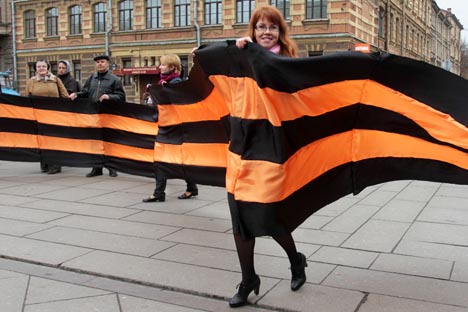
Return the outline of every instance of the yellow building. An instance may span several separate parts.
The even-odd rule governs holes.
[[[53,72],[58,60],[65,59],[72,63],[72,74],[83,83],[90,74],[95,71],[93,58],[96,54],[110,54],[115,73],[121,75],[126,89],[128,102],[141,102],[145,84],[157,80],[157,68],[159,57],[172,52],[180,56],[185,69],[189,69],[192,61],[189,52],[198,45],[245,36],[251,12],[256,6],[270,4],[279,8],[288,21],[292,36],[298,44],[300,55],[304,57],[357,49],[373,51],[386,51],[431,62],[432,14],[433,0],[257,0],[88,0],[84,1],[74,0],[51,1],[47,0],[15,0],[13,6],[15,25],[13,32],[16,67],[15,74],[20,90],[24,89],[25,82],[34,72],[33,63],[39,58],[46,58],[51,63]]]

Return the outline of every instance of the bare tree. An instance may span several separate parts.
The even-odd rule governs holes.
[[[460,74],[463,78],[468,79],[468,45],[466,41],[464,40],[461,45],[461,49],[460,68]]]

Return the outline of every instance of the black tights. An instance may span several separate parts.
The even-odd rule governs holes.
[[[254,255],[255,237],[247,240],[243,240],[239,234],[234,234],[234,238],[239,259],[242,273],[242,281],[247,282],[252,280],[256,275],[254,264]],[[291,234],[287,234],[277,237],[272,237],[286,252],[290,262],[292,266],[296,264],[301,260],[297,253],[296,246]]]

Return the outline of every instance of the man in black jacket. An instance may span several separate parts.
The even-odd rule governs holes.
[[[113,101],[124,102],[126,99],[126,95],[120,79],[109,71],[110,59],[108,55],[97,55],[94,59],[96,65],[97,71],[88,78],[83,87],[82,91],[70,94],[70,99],[73,100],[78,97],[82,98],[86,97],[94,103],[109,101]],[[88,177],[95,177],[103,174],[103,167],[94,167],[91,172],[86,175]],[[116,170],[108,168],[110,177],[116,177],[117,174]]]

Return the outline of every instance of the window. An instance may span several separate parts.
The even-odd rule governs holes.
[[[93,9],[94,21],[94,32],[105,32],[106,30],[106,4],[104,3],[98,3],[96,4],[95,4]]]
[[[82,77],[81,62],[79,61],[73,61],[73,76],[77,81],[81,81]]]
[[[152,29],[161,28],[162,26],[162,17],[161,4],[161,0],[146,0],[146,28],[148,29]]]
[[[55,75],[57,75],[58,67],[58,65],[56,61],[52,62],[49,62],[50,66],[50,72],[54,74]]]
[[[255,6],[255,1],[253,0],[237,0],[236,3],[236,22],[239,23],[248,23],[250,19],[252,11],[254,10]]]
[[[271,0],[270,3],[271,5],[275,7],[281,12],[283,16],[286,20],[290,20],[290,1],[288,0]]]
[[[126,86],[130,86],[132,83],[132,76],[130,75],[124,75],[123,78],[123,85]],[[123,68],[128,68],[132,67],[131,59],[122,59],[122,62]]]
[[[24,37],[27,38],[32,38],[36,37],[36,24],[35,11],[29,10],[24,13]]]
[[[56,8],[49,8],[51,9],[47,9],[46,14],[47,34],[47,36],[58,36],[58,9]]]
[[[132,24],[133,22],[133,0],[124,0],[126,1],[121,1],[119,4],[119,30],[123,31],[126,30],[132,30],[133,26]]]
[[[389,37],[391,41],[394,41],[394,17],[392,12],[390,15],[390,24],[389,28],[390,34],[389,32]]]
[[[400,35],[400,22],[398,16],[395,20],[395,29],[396,43],[399,43],[401,38]]]
[[[204,24],[207,25],[212,25],[221,24],[222,22],[222,1],[216,0],[206,0],[204,3],[204,10],[205,14],[204,19]]]
[[[385,35],[385,10],[383,7],[379,7],[378,18],[378,36],[380,37],[384,37]]]
[[[190,25],[190,0],[175,0],[174,5],[174,26],[186,26]]]
[[[29,77],[30,78],[34,76],[35,76],[36,72],[35,71],[35,63],[28,63],[28,67]]]
[[[309,19],[318,19],[327,18],[327,0],[306,0],[306,18]]]
[[[78,5],[70,7],[69,11],[69,15],[70,21],[69,19],[70,30],[70,34],[81,34],[82,32],[82,7]]]

